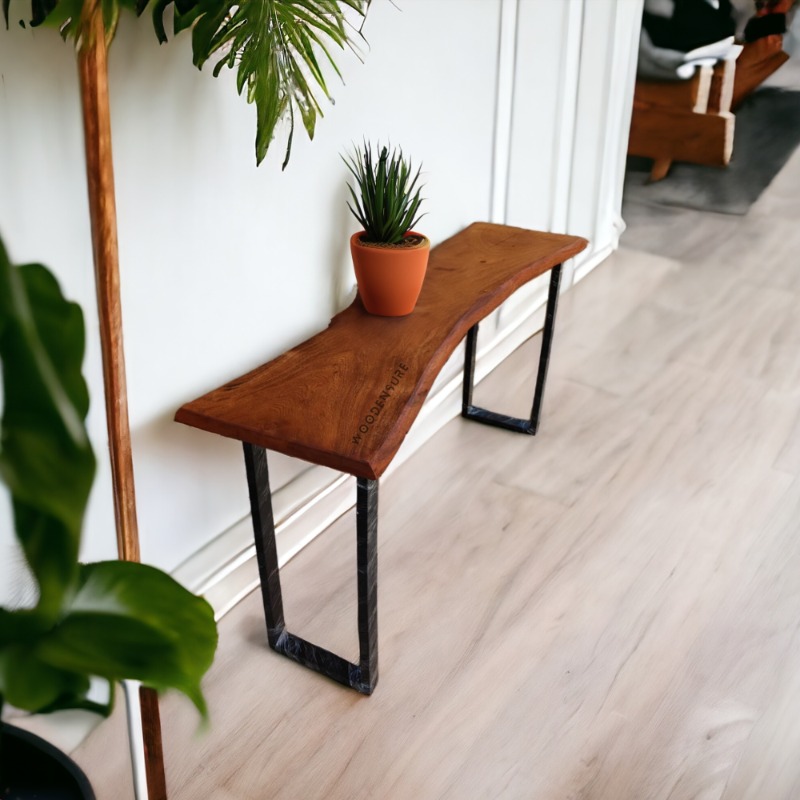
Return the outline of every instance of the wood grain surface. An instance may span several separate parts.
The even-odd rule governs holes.
[[[779,35],[770,35],[747,44],[737,60],[732,102],[731,104],[734,109],[767,78],[789,60],[789,56],[783,49],[783,37]]]
[[[628,150],[630,154],[658,159],[662,158],[724,167],[730,160],[733,146],[735,121],[734,115],[728,112],[701,114],[693,112],[690,108],[644,107],[634,105]]]
[[[347,309],[334,317],[326,330],[265,365],[178,409],[176,421],[366,478],[378,478],[396,454],[442,366],[472,325],[494,310],[520,286],[583,250],[587,243],[579,237],[545,233],[486,223],[475,223],[433,249],[426,278],[415,312],[399,319],[368,315],[358,299]]]
[[[78,54],[78,67],[81,90],[88,189],[103,370],[105,402],[119,555],[123,560],[140,561],[140,555],[128,412],[120,287],[118,244],[108,84],[107,55],[100,2],[94,0],[85,4],[82,12],[83,42]]]

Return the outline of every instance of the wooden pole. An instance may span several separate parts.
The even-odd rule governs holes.
[[[106,411],[119,557],[124,560],[139,561],[140,556],[127,400],[121,309],[117,231],[108,88],[107,53],[101,3],[96,0],[85,0],[82,12],[78,60],[84,128],[87,177],[104,381]],[[142,688],[140,692],[149,800],[167,800],[158,699],[154,690]]]
[[[101,5],[97,0],[86,0],[78,58],[83,112],[88,187],[107,418],[119,555],[123,560],[139,561],[140,557],[128,415],[121,310],[115,199],[107,76],[107,57]]]

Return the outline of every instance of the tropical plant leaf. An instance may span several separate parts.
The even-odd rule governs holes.
[[[31,25],[36,26],[41,24],[55,7],[57,4],[58,0],[31,0]]]
[[[65,40],[70,38],[76,41],[81,11],[83,6],[83,0],[58,0],[45,18],[36,23],[32,21],[32,25],[39,24],[58,30]]]
[[[15,644],[0,648],[0,693],[6,700],[17,708],[33,712],[38,712],[55,707],[82,707],[88,702],[87,697],[91,682],[85,675],[55,667],[40,658],[33,644]],[[60,705],[66,701],[72,703],[67,706]]]
[[[197,18],[200,12],[196,2],[190,0],[185,10],[181,10],[181,4],[176,2],[176,7],[173,19],[173,31],[176,35],[182,31],[191,27]],[[163,0],[168,4],[172,0]],[[155,22],[155,8],[153,13]],[[164,40],[166,42],[166,34]]]
[[[77,45],[81,39],[81,15],[83,11],[85,0],[31,0],[32,17],[30,21],[32,28],[41,25],[57,29],[64,40],[71,40]],[[98,0],[102,8],[107,43],[111,42],[115,34],[121,9],[125,7],[133,11],[137,10],[137,0]]]
[[[332,54],[332,48],[354,48],[354,38],[360,34],[348,25],[344,11],[349,8],[364,17],[372,0],[199,0],[174,0],[176,7],[174,27],[175,33],[192,25],[193,56],[195,65],[201,68],[210,60],[216,58],[213,74],[217,76],[223,67],[237,69],[237,87],[240,94],[246,93],[247,101],[255,104],[257,117],[256,159],[259,164],[265,157],[279,122],[288,117],[289,130],[284,168],[288,162],[293,138],[295,112],[299,114],[308,136],[313,137],[318,116],[322,116],[321,95],[331,101],[324,72],[319,63],[319,56],[323,56],[336,74],[341,75]],[[153,10],[155,31],[160,41],[167,41],[162,15],[173,0],[157,0]]]
[[[116,33],[119,17],[121,4],[120,0],[100,0],[102,6],[102,10],[107,43],[110,43]]]
[[[88,393],[81,371],[84,346],[84,329],[81,308],[65,299],[56,281],[43,265],[31,264],[13,268],[0,241],[0,351],[5,396],[0,435],[0,475],[10,489],[17,532],[25,557],[39,586],[39,611],[54,619],[65,594],[74,581],[83,515],[94,475],[95,461],[83,422],[88,410]]]
[[[132,678],[156,689],[177,688],[188,696],[204,716],[207,709],[200,688],[200,680],[212,662],[217,643],[217,636],[212,609],[206,601],[192,594],[169,576],[152,567],[128,562],[108,561],[81,566],[79,587],[59,623],[40,640],[35,651],[47,664],[66,671],[103,677],[111,681]]]
[[[332,51],[348,48],[357,53],[361,27],[353,27],[347,20],[347,9],[364,19],[373,0],[154,0],[152,14],[154,32],[161,43],[168,41],[164,20],[166,9],[174,3],[173,34],[192,27],[193,61],[199,69],[210,60],[216,60],[213,72],[215,78],[225,66],[237,71],[237,90],[256,106],[257,125],[255,147],[257,165],[264,160],[280,120],[288,120],[289,125],[283,169],[288,165],[293,141],[295,114],[299,116],[309,138],[313,139],[318,118],[323,115],[322,97],[333,103],[320,57],[338,77],[342,77]],[[58,29],[64,39],[80,42],[80,18],[85,0],[31,0],[32,26],[44,24]],[[140,16],[148,6],[148,0],[101,0],[107,40],[111,41],[116,30],[121,7],[128,7]],[[8,27],[10,0],[2,0],[4,16]]]
[[[0,610],[0,706],[4,699],[31,712],[80,707],[108,714],[115,680],[133,678],[157,689],[176,688],[187,694],[203,714],[207,713],[199,681],[210,665],[218,641],[212,608],[156,568],[129,562],[104,562],[83,566],[77,563],[81,524],[94,472],[94,458],[84,425],[89,396],[80,370],[85,342],[81,309],[64,298],[54,277],[41,265],[12,266],[0,239],[0,352],[4,398],[0,435],[0,475],[10,488],[17,537],[39,588],[39,601],[33,609]],[[98,704],[87,697],[90,677],[104,678],[111,684],[109,705]]]
[[[8,645],[31,642],[47,630],[48,624],[42,615],[35,609],[19,609],[11,610],[0,608],[0,650]]]

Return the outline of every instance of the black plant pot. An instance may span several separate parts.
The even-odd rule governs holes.
[[[75,763],[62,752],[43,739],[29,732],[3,723],[0,729],[0,799],[5,800],[95,800],[95,796],[86,776]]]

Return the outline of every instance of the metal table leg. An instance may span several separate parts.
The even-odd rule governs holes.
[[[487,410],[472,404],[475,360],[477,346],[478,324],[474,325],[467,334],[466,342],[462,410],[462,417],[485,424],[517,432],[535,435],[539,425],[542,401],[549,363],[560,286],[561,268],[560,264],[552,268],[550,281],[534,397],[530,419],[519,419]]]
[[[357,478],[357,561],[359,664],[352,663],[287,631],[284,616],[267,461],[267,450],[244,442],[244,451],[256,548],[269,645],[275,650],[302,665],[367,695],[372,694],[378,679],[377,604],[377,550],[378,480]]]

